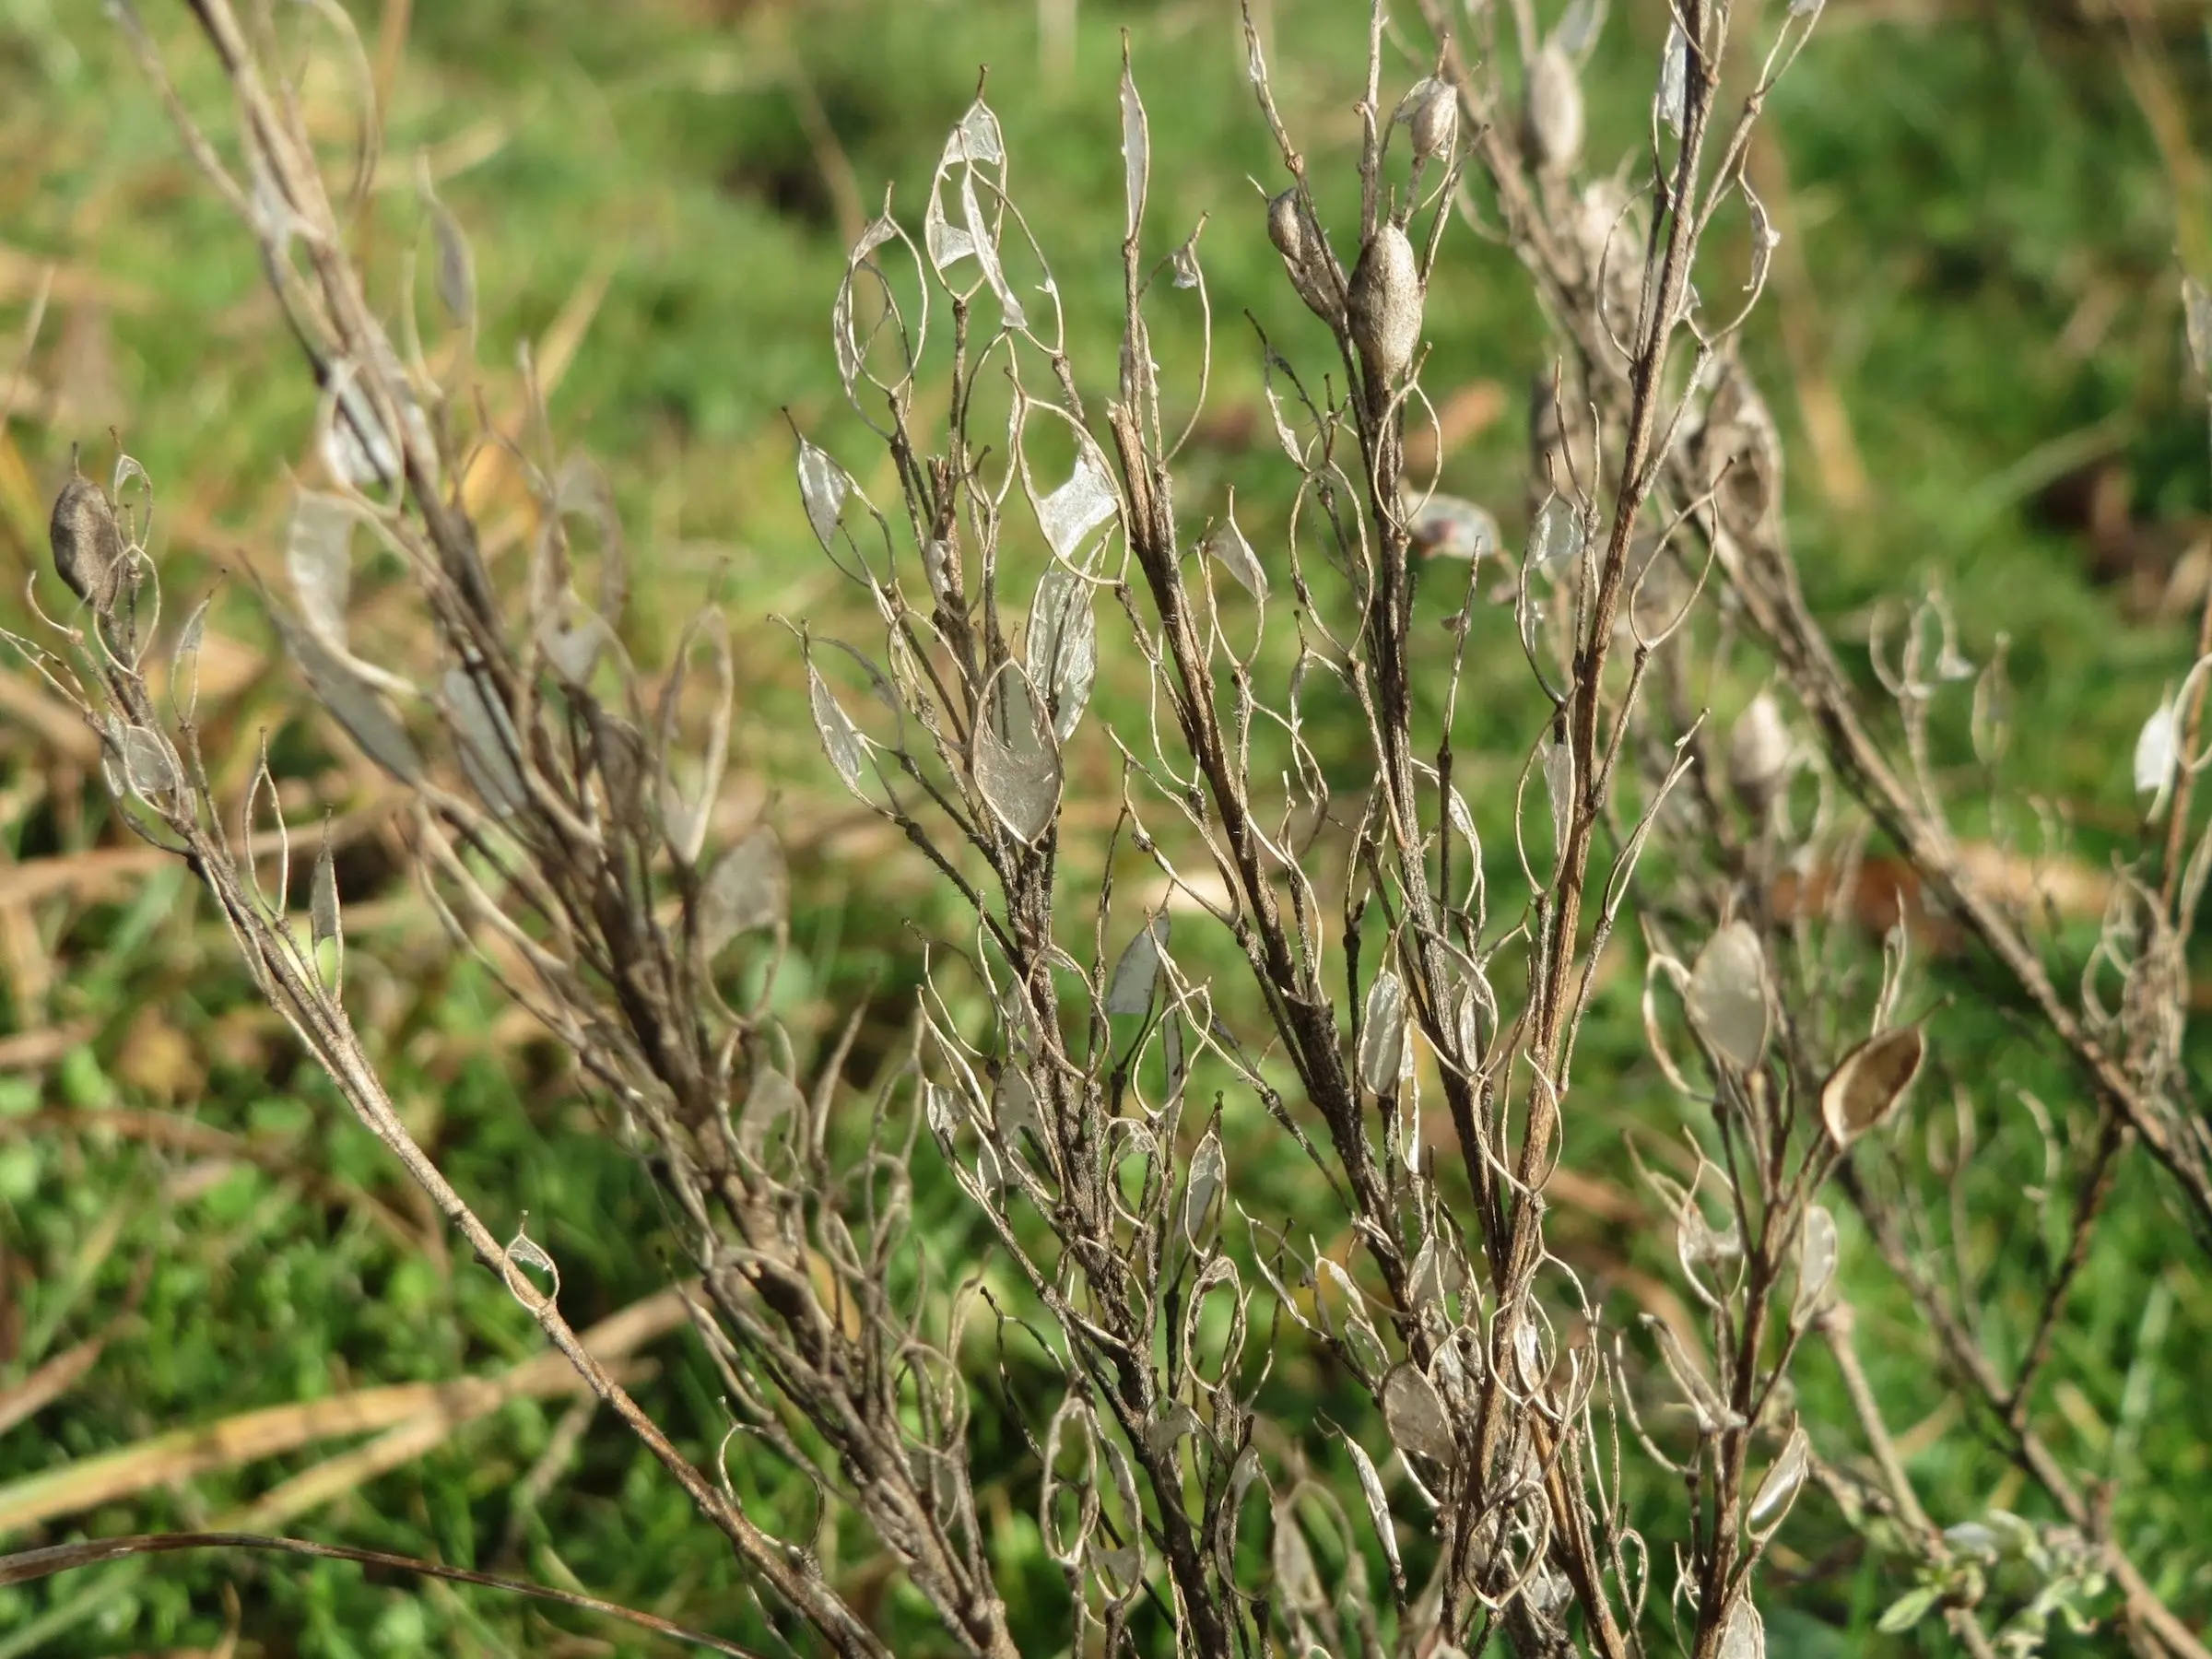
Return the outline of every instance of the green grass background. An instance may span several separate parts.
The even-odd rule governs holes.
[[[404,187],[417,149],[447,163],[441,197],[470,230],[493,380],[567,312],[590,314],[551,410],[564,440],[590,447],[613,477],[641,568],[632,641],[648,660],[717,582],[736,625],[745,694],[733,765],[812,834],[797,848],[798,908],[784,1011],[804,1028],[872,995],[894,1032],[912,982],[913,940],[884,927],[887,905],[928,928],[952,916],[900,861],[877,858],[834,791],[806,717],[794,642],[760,618],[775,612],[859,635],[857,607],[815,553],[792,482],[786,412],[888,499],[837,397],[827,321],[853,202],[920,206],[932,163],[983,65],[1010,140],[1013,189],[1052,257],[1088,389],[1112,373],[1119,298],[1118,30],[1130,32],[1154,126],[1152,227],[1162,248],[1210,214],[1204,247],[1220,330],[1214,407],[1252,411],[1259,397],[1247,309],[1294,357],[1320,343],[1262,236],[1249,176],[1273,180],[1230,8],[1219,0],[1079,6],[1071,53],[1046,51],[1030,4],[642,0],[626,6],[418,0],[390,112],[388,173]],[[2171,154],[2162,155],[2123,65],[2121,38],[2057,6],[1838,1],[1771,108],[1801,274],[1762,311],[1748,348],[1783,386],[1784,324],[1811,343],[1865,475],[1854,494],[1805,441],[1803,409],[1779,399],[1792,445],[1792,530],[1810,592],[1826,614],[1940,581],[1969,653],[2010,639],[2018,712],[2012,780],[2066,810],[2100,863],[2132,826],[2126,761],[2136,726],[2187,664],[2185,630],[2124,618],[2078,541],[2029,510],[2034,484],[2102,437],[2134,470],[2132,506],[2147,522],[2181,523],[2207,511],[2206,436],[2180,350]],[[25,906],[50,978],[10,973],[0,1030],[81,1032],[53,1061],[0,1077],[0,1388],[105,1328],[98,1361],[61,1398],[0,1439],[0,1488],[169,1429],[375,1382],[436,1380],[512,1362],[536,1350],[528,1321],[483,1274],[397,1246],[350,1194],[415,1217],[400,1176],[258,1018],[229,943],[179,871]],[[45,262],[57,288],[30,369],[33,395],[0,438],[0,591],[43,560],[45,508],[71,441],[114,424],[162,489],[159,545],[172,595],[243,559],[274,569],[288,466],[301,461],[313,393],[276,321],[245,238],[182,162],[173,132],[89,0],[0,0],[0,323],[14,330]],[[665,1282],[666,1230],[650,1185],[545,1047],[496,1025],[496,991],[408,910],[404,881],[369,871],[390,924],[356,935],[357,1011],[396,1099],[496,1228],[527,1208],[581,1325]],[[563,1403],[519,1401],[330,1504],[293,1530],[472,1566],[498,1566],[756,1638],[761,1630],[725,1548],[629,1440],[603,1415],[505,1556],[515,1486],[546,1447]],[[2159,1184],[2138,1169],[2071,1306],[2043,1416],[2063,1456],[2116,1481],[2115,1526],[2160,1589],[2200,1621],[2212,1609],[2212,1280]],[[243,1605],[247,1652],[325,1655],[665,1651],[611,1625],[342,1565],[171,1557],[0,1591],[0,1655],[189,1653],[221,1638],[225,1585]],[[1982,1151],[1971,1166],[1968,1228],[1946,1244],[1989,1278],[1994,1347],[2020,1342],[2033,1312],[2036,1216],[2018,1195],[2041,1172],[2010,1088],[2031,1087],[2068,1125],[2088,1105],[1971,963],[1930,974],[1943,1076],[1922,1102],[1945,1135],[1955,1083]],[[1493,379],[1510,412],[1446,460],[1446,486],[1492,502],[1518,534],[1522,390],[1547,356],[1542,326],[1512,261],[1458,232],[1431,300],[1432,391]],[[1848,1256],[1863,1342],[1944,1523],[2030,1504],[1970,1419],[1949,1419],[1909,1311],[1868,1256]],[[1796,1584],[1768,1590],[1771,1652],[1943,1651],[1936,1626],[1877,1639],[1870,1627],[1906,1584],[1819,1500],[1792,1524]],[[1323,0],[1277,0],[1278,90],[1324,181],[1347,180],[1359,29]],[[1620,1170],[1624,1129],[1666,1132],[1677,1109],[1659,1092],[1636,1023],[1631,974],[1601,1005],[1580,1070],[1571,1158]],[[26,866],[114,840],[78,778],[20,723],[0,715],[0,840]],[[1024,1639],[1059,1651],[1061,1590],[1034,1537],[1035,1476],[1012,1448],[979,1430],[987,1508]],[[47,1540],[205,1524],[333,1448],[265,1459],[79,1514],[46,1528]],[[1624,4],[1590,76],[1594,156],[1634,142],[1664,27],[1659,8]],[[640,1394],[690,1451],[708,1456],[724,1422],[711,1368],[687,1337],[658,1344]],[[225,712],[241,746],[265,724],[304,773],[324,750],[280,664],[257,675]],[[283,1149],[267,1166],[152,1148],[96,1115],[156,1107]],[[1232,434],[1194,455],[1192,498],[1280,506],[1280,469]],[[935,1651],[926,1616],[871,1570],[864,1538],[832,1537],[830,1569],[909,1650]],[[2183,8],[2167,8],[2165,70],[2203,144],[2212,38]],[[147,5],[190,101],[221,116],[220,89],[177,7]],[[1528,712],[1510,660],[1477,674],[1496,705],[1476,730],[1515,766]],[[979,1241],[951,1194],[925,1183],[921,1226],[943,1256]],[[771,1468],[735,1469],[766,1512],[799,1517],[812,1500]],[[411,208],[403,187],[379,204],[373,253],[389,268]],[[1801,1380],[1840,1455],[1834,1380],[1811,1359]],[[1237,1166],[1258,1191],[1296,1193],[1294,1165]],[[1348,1410],[1327,1377],[1292,1371],[1286,1382]],[[237,638],[265,643],[237,594],[220,615]],[[1961,765],[1962,823],[1987,818]],[[2147,1346],[2144,1310],[2168,1310],[2162,1347]],[[1945,725],[1947,764],[1964,757],[1962,715]],[[1620,1259],[1652,1255],[1646,1241],[1608,1241]]]

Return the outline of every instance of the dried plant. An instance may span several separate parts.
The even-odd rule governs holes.
[[[966,1653],[1017,1652],[971,1483],[969,1417],[979,1400],[1030,1447],[1076,1652],[1752,1656],[1767,1649],[1753,1583],[1809,1482],[1919,1568],[1888,1623],[1927,1616],[1974,1653],[2032,1651],[2110,1602],[2141,1651],[2204,1653],[2040,1436],[2036,1384],[2120,1159],[2140,1148],[2168,1175],[2200,1244],[2212,1236],[2212,1140],[2180,1063],[2186,986],[2180,970],[2212,855],[2192,819],[2211,653],[2150,722],[2137,782],[2156,793],[2143,859],[2117,885],[2078,999],[2059,990],[2029,896],[1990,891],[1951,830],[1931,756],[1930,712],[1973,679],[1974,732],[1993,764],[2004,733],[2003,653],[1976,673],[1938,594],[1876,639],[1888,708],[1861,697],[1801,595],[1783,532],[1780,436],[1736,346],[1778,240],[1744,169],[1763,105],[1806,44],[1819,1],[1680,0],[1654,71],[1648,141],[1618,176],[1585,163],[1582,73],[1605,6],[1577,0],[1543,32],[1527,1],[1395,16],[1378,0],[1366,28],[1356,217],[1333,223],[1245,18],[1251,80],[1284,181],[1241,228],[1263,229],[1330,350],[1304,363],[1263,335],[1288,512],[1247,514],[1182,481],[1177,461],[1204,406],[1214,339],[1200,225],[1161,232],[1147,215],[1150,134],[1124,62],[1122,351],[1117,368],[1071,360],[1059,289],[1013,188],[998,118],[981,98],[951,129],[917,227],[888,204],[851,253],[830,346],[899,498],[879,507],[859,474],[802,435],[798,488],[823,553],[866,595],[880,627],[864,648],[794,630],[826,757],[860,800],[900,830],[966,908],[962,930],[931,941],[911,1061],[861,1100],[842,1078],[855,1025],[805,1075],[764,994],[734,1000],[737,956],[771,965],[784,945],[787,879],[772,832],[709,849],[733,714],[727,623],[705,611],[656,690],[623,645],[629,571],[605,482],[562,453],[535,396],[517,437],[474,403],[475,291],[465,241],[423,184],[433,285],[459,348],[426,350],[411,281],[381,307],[347,253],[346,219],[379,165],[370,114],[347,198],[333,200],[268,16],[194,0],[235,98],[235,135],[219,146],[188,113],[125,5],[115,6],[195,158],[255,239],[319,387],[325,478],[300,488],[284,555],[294,599],[266,601],[312,690],[361,749],[407,791],[425,888],[456,935],[572,1051],[606,1103],[610,1129],[648,1157],[703,1286],[698,1327],[721,1372],[740,1447],[804,1469],[830,1512],[858,1515]],[[580,1345],[559,1306],[558,1269],[520,1230],[505,1244],[407,1135],[344,1008],[342,911],[327,841],[302,881],[265,757],[235,830],[217,800],[194,723],[203,606],[159,652],[150,485],[126,458],[108,488],[74,477],[55,505],[57,572],[76,601],[17,647],[100,732],[110,785],[136,831],[184,858],[218,904],[269,1001],[480,1256],[727,1536],[787,1628],[840,1654],[885,1653],[805,1544],[774,1538],[725,1480],[690,1462]],[[1866,984],[1845,896],[1873,837],[2017,982],[2094,1103],[2093,1133],[2074,1139],[2031,1101],[2006,1133],[2039,1133],[2051,1159],[2041,1202],[2072,1206],[2026,1356],[2006,1368],[1983,1346],[1972,1286],[1931,1267],[1930,1178],[1892,1125],[1934,1107],[1902,926]],[[1624,1330],[1547,1242],[1546,1194],[1575,1110],[1577,1044],[1600,977],[1632,917],[1645,947],[1643,1007],[1654,1064],[1702,1112],[1686,1150],[1646,1144],[1649,1182],[1689,1298],[1683,1317]],[[1422,386],[1423,306],[1469,234],[1519,257],[1557,335],[1534,403],[1531,533],[1517,560],[1483,509],[1440,494],[1408,460],[1435,417]],[[1950,1381],[2064,1524],[1963,1516],[1945,1525],[1921,1507],[1853,1347],[1852,1307],[1836,1292],[1846,1205],[1922,1311]],[[405,562],[444,669],[423,688],[355,654],[345,619],[351,543],[366,535]],[[1524,656],[1542,699],[1507,802],[1462,794],[1469,662]],[[538,505],[526,573],[503,592],[480,554],[465,481],[494,453],[520,471]],[[911,1226],[918,1159],[937,1159],[994,1241],[992,1271],[926,1260]],[[1340,1428],[1268,1405],[1274,1370],[1291,1353],[1324,1356],[1372,1409]],[[1255,1108],[1307,1160],[1289,1214],[1239,1178]],[[1832,1355],[1855,1421],[1799,1420],[1791,1369],[1807,1342]],[[1154,320],[1184,307],[1206,342],[1195,358],[1156,363]],[[1493,887],[1480,817],[1509,825],[1517,880]],[[1771,674],[1724,737],[1700,711]],[[374,109],[347,14],[315,1]],[[1448,587],[1444,629],[1418,627],[1417,589]],[[1671,1474],[1673,1506],[1652,1507],[1639,1457]],[[2000,1561],[2030,1575],[2024,1598],[1994,1589]],[[2198,367],[2212,306],[2190,290]]]

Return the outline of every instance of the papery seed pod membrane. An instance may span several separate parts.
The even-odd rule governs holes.
[[[1424,558],[1471,560],[1501,552],[1502,536],[1494,515],[1477,503],[1457,497],[1438,493],[1430,495],[1407,518],[1407,531],[1415,547]]]
[[[2138,794],[2162,791],[2171,780],[2179,759],[2176,720],[2171,698],[2155,710],[2140,729],[2134,751],[2133,767],[2135,785]]]
[[[1830,1212],[1824,1206],[1813,1205],[1806,1211],[1799,1249],[1798,1282],[1792,1307],[1792,1324],[1802,1326],[1822,1310],[1838,1265],[1841,1245],[1837,1226]]]
[[[1745,371],[1734,363],[1724,363],[1708,408],[1701,441],[1707,482],[1714,488],[1723,522],[1735,535],[1749,538],[1768,527],[1780,500],[1783,454],[1779,432],[1771,411]]]
[[[1575,65],[1557,45],[1546,45],[1528,65],[1522,123],[1522,143],[1525,156],[1539,173],[1558,175],[1571,171],[1581,157],[1585,127],[1584,101]]]
[[[1763,813],[1778,793],[1787,772],[1793,745],[1778,704],[1771,695],[1762,691],[1746,708],[1730,731],[1726,759],[1728,783],[1745,806],[1755,814]]]
[[[2212,296],[2202,284],[2191,277],[2183,277],[2184,334],[2191,358],[2201,379],[2212,384]]]
[[[1804,1485],[1809,1465],[1809,1443],[1802,1427],[1794,1429],[1783,1449],[1759,1485],[1746,1517],[1747,1529],[1756,1537],[1766,1538],[1782,1524]]]
[[[1423,293],[1417,255],[1404,229],[1385,222],[1366,243],[1350,279],[1347,308],[1348,327],[1372,380],[1385,386],[1398,382],[1410,368],[1422,328]]]
[[[112,505],[98,486],[78,473],[73,452],[73,476],[57,495],[49,522],[50,541],[55,571],[65,584],[79,598],[99,606],[106,602],[122,553],[120,534]]]
[[[1847,1053],[1823,1085],[1820,1100],[1823,1121],[1836,1147],[1844,1148],[1890,1118],[1919,1071],[1926,1051],[1923,1032],[1917,1025],[1896,1028],[1877,1034]]]
[[[1400,1453],[1426,1457],[1447,1465],[1456,1460],[1457,1445],[1441,1397],[1429,1378],[1410,1362],[1401,1362],[1388,1372],[1380,1394],[1387,1430]]]
[[[1641,299],[1644,262],[1644,246],[1628,193],[1616,179],[1597,179],[1581,190],[1567,218],[1567,231],[1582,262],[1583,282],[1594,289],[1603,275],[1604,319],[1612,334],[1625,340],[1634,326]]]
[[[1763,1620],[1747,1593],[1740,1595],[1729,1608],[1723,1624],[1718,1651],[1719,1659],[1765,1659],[1767,1646]]]
[[[1594,277],[1615,229],[1629,204],[1629,196],[1617,181],[1603,177],[1584,186],[1577,196],[1568,220],[1568,229],[1590,274]]]
[[[1630,542],[1628,567],[1631,601],[1616,623],[1620,639],[1630,639],[1630,625],[1647,640],[1656,638],[1675,622],[1689,595],[1689,585],[1679,559],[1658,533],[1643,531]]]
[[[1720,929],[1700,951],[1692,969],[1685,997],[1687,1010],[1694,1027],[1717,1056],[1736,1071],[1747,1074],[1758,1068],[1765,1053],[1770,1028],[1765,956],[1756,930],[1739,919]]]
[[[1415,84],[1400,105],[1400,115],[1407,128],[1415,161],[1419,164],[1449,150],[1456,135],[1458,103],[1455,89],[1442,78],[1430,76]]]

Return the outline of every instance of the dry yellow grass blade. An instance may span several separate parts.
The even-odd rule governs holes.
[[[70,1390],[93,1367],[106,1345],[106,1335],[86,1339],[39,1366],[17,1385],[0,1392],[0,1434],[4,1434],[22,1421],[37,1414]]]
[[[12,662],[0,668],[0,720],[28,729],[37,739],[59,756],[83,766],[98,759],[100,740],[78,712],[44,688],[27,673],[18,673]]]
[[[563,1356],[548,1350],[497,1376],[358,1389],[333,1397],[244,1412],[212,1424],[171,1431],[0,1488],[0,1535],[8,1535],[57,1518],[329,1439],[408,1425],[410,1455],[419,1455],[464,1423],[511,1398],[569,1393],[584,1386]],[[585,1348],[604,1363],[688,1322],[680,1288],[670,1288],[619,1312],[582,1334]],[[288,1514],[325,1500],[382,1467],[372,1458],[335,1460],[350,1477],[342,1487],[323,1470],[310,1471],[260,1501],[270,1506],[284,1493]]]
[[[173,866],[175,856],[160,848],[136,844],[91,849],[0,867],[0,904],[25,902],[65,892],[82,900],[112,891],[119,883]],[[408,797],[396,790],[332,821],[329,835],[334,848],[341,848],[374,833],[396,815]],[[273,855],[283,842],[274,830],[253,837],[251,850],[254,856]],[[302,844],[313,831],[295,829],[292,833],[293,845]]]
[[[0,302],[12,303],[38,294],[42,285],[50,283],[52,299],[65,306],[90,302],[108,309],[141,312],[150,308],[156,296],[145,287],[104,274],[89,261],[59,261],[0,241]]]
[[[40,1071],[58,1062],[69,1051],[90,1040],[98,1027],[88,1020],[67,1024],[37,1028],[0,1038],[0,1075]]]
[[[593,263],[548,326],[535,350],[535,366],[542,395],[553,397],[572,363],[604,300],[618,267],[618,255],[606,251]]]

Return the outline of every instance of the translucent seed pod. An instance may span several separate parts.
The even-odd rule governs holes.
[[[1574,63],[1555,44],[1544,46],[1530,62],[1526,74],[1521,131],[1524,153],[1539,173],[1557,176],[1570,172],[1581,157],[1585,129],[1584,99]]]
[[[1792,741],[1778,705],[1771,695],[1761,691],[1741,713],[1730,731],[1725,765],[1729,785],[1747,808],[1755,814],[1763,813],[1779,790],[1785,776],[1792,753]]]

